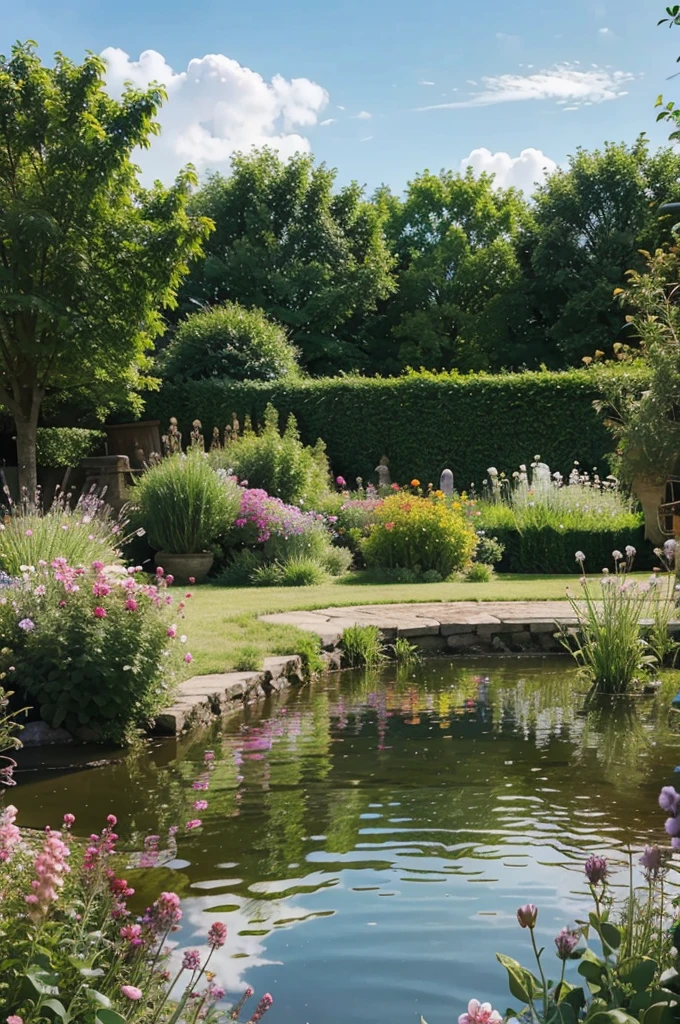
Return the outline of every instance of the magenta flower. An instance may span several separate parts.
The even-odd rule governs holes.
[[[345,479],[341,476],[337,476],[336,479],[336,484],[341,487],[345,487],[346,483]]]
[[[227,935],[227,926],[221,922],[214,922],[209,930],[208,937],[208,943],[212,950],[214,950],[222,947],[226,941]]]
[[[164,570],[163,568],[159,566],[156,570],[156,576],[160,578],[164,577]]]
[[[95,571],[100,572],[104,567],[104,563],[100,561],[96,560],[92,562],[92,567]]]
[[[64,826],[68,829],[75,823],[75,816],[71,813],[66,813],[63,817]]]
[[[201,964],[199,951],[194,949],[195,950],[189,950],[184,953],[182,963],[182,969],[193,971],[200,969]]]
[[[92,592],[94,596],[99,597],[103,597],[107,596],[110,592],[110,587],[107,583],[100,581],[96,581],[92,588]]]
[[[123,995],[128,999],[132,1001],[139,1001],[143,996],[142,991],[137,987],[129,985],[123,985],[120,990]]]
[[[591,885],[596,885],[604,881],[609,874],[607,859],[596,855],[591,855],[585,863],[584,868],[585,873]]]
[[[188,651],[186,655],[185,653],[184,659],[183,659],[185,663],[191,663],[193,660],[193,656]]]
[[[128,924],[120,929],[120,933],[121,937],[130,943],[134,947],[140,947],[143,943],[142,927],[138,924]]]
[[[138,605],[137,601],[133,598],[128,598],[125,602],[125,610],[134,612],[134,611],[138,610]]]
[[[674,816],[677,814],[680,806],[680,793],[679,795],[673,786],[666,786],[661,789],[658,800],[660,808],[667,813]]]
[[[194,790],[201,791],[205,791],[209,789],[209,782],[205,780],[197,780],[193,782],[192,787]]]
[[[555,939],[557,955],[560,960],[568,960],[578,944],[580,936],[580,932],[564,927]]]
[[[190,830],[194,830],[202,826],[202,821],[199,819],[193,819],[186,822],[185,828],[190,831]]]
[[[526,928],[533,929],[536,924],[538,913],[538,907],[532,904],[527,904],[518,908],[516,914],[518,922],[522,928]]]
[[[193,804],[193,809],[200,811],[205,811],[208,807],[208,801],[203,799],[199,799],[201,800],[196,800]]]
[[[101,619],[107,617],[107,613],[106,609],[101,606],[96,606],[93,613],[96,618]]]

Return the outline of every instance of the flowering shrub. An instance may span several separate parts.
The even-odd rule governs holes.
[[[206,456],[199,451],[191,449],[186,455],[172,454],[147,470],[140,479],[133,493],[136,518],[147,531],[150,544],[155,550],[176,554],[204,552],[211,549],[219,537],[227,533],[233,524],[239,509],[240,493],[235,481],[217,475],[211,468]]]
[[[224,946],[228,928],[218,920],[211,925],[206,938],[207,951],[186,950],[171,970],[168,940],[178,929],[182,914],[180,899],[174,892],[163,892],[141,916],[133,916],[128,904],[135,891],[123,876],[124,862],[117,851],[116,818],[110,814],[102,831],[82,844],[72,834],[75,817],[65,814],[62,828],[27,840],[16,825],[17,809],[11,805],[0,813],[0,1000],[0,1018],[14,1024],[51,1020],[84,1024],[124,1024],[128,1022],[152,1022],[160,1024],[237,1021],[246,1002],[254,993],[250,987],[236,1006],[224,1007],[225,993],[210,970],[215,952]],[[270,994],[265,994],[248,1020],[257,1022],[273,1003]],[[147,862],[154,864],[152,844]],[[200,828],[200,820],[187,824]]]
[[[33,706],[51,727],[62,726],[79,736],[122,742],[132,727],[146,722],[166,702],[181,659],[191,660],[191,654],[185,653],[174,620],[182,614],[184,601],[175,606],[167,588],[172,581],[160,572],[153,583],[140,582],[130,570],[105,568],[99,560],[88,569],[70,566],[62,557],[47,565],[43,561],[25,570],[0,596],[0,671],[23,701]]]
[[[518,925],[528,932],[538,971],[534,974],[509,957],[498,953],[496,957],[507,971],[510,991],[519,1008],[508,1010],[507,1017],[539,1024],[576,1024],[576,1020],[599,1024],[631,1024],[636,1021],[658,1024],[676,1019],[680,993],[680,924],[667,897],[669,872],[673,866],[667,850],[647,845],[639,861],[643,874],[643,885],[635,885],[632,852],[624,868],[625,883],[613,878],[612,868],[607,859],[593,854],[585,861],[584,872],[593,901],[593,910],[573,927],[564,927],[553,940],[560,980],[550,980],[543,963],[544,948],[538,949],[535,932],[539,915],[539,908],[529,903],[517,909]],[[672,837],[672,847],[680,847],[680,795],[671,787],[663,787],[658,804],[669,816],[665,829]],[[459,1015],[459,1024],[499,1024],[501,1016],[488,1005],[472,999],[466,1013]],[[576,960],[583,983],[577,986],[565,978],[567,965]],[[616,900],[620,888],[628,888],[624,900]],[[587,943],[591,936],[598,945],[595,950]]]
[[[95,559],[109,565],[120,561],[120,549],[128,539],[125,535],[127,521],[122,518],[114,519],[104,499],[93,493],[83,495],[71,509],[68,495],[60,492],[47,512],[43,512],[38,504],[27,502],[16,505],[9,500],[9,514],[0,525],[0,568],[14,578],[20,574],[22,566],[36,565],[40,557],[48,562],[62,556],[72,565],[90,565]]]
[[[596,592],[594,581],[589,581],[585,575],[585,554],[579,550],[574,557],[583,574],[581,580],[582,598],[576,598],[567,590],[567,596],[579,622],[577,631],[563,629],[560,638],[599,693],[622,693],[648,672],[650,667],[658,665],[676,644],[668,638],[668,624],[675,607],[674,576],[652,575],[647,582],[639,582],[629,577],[636,551],[632,545],[627,545],[624,552],[616,550],[612,553],[615,569],[614,575],[604,569]]]
[[[294,417],[290,416],[283,434],[279,432],[278,412],[270,404],[265,411],[261,432],[246,430],[229,441],[224,450],[212,452],[210,456],[213,465],[235,473],[240,481],[247,481],[252,487],[261,489],[287,503],[311,506],[327,492],[329,485],[329,469],[324,446],[320,440],[314,448],[302,444]]]
[[[375,510],[376,520],[362,546],[362,551],[369,567],[388,569],[399,568],[417,570],[423,573],[436,572],[444,579],[454,571],[463,568],[470,560],[475,550],[476,538],[475,530],[462,511],[441,500],[397,493],[382,500]]]

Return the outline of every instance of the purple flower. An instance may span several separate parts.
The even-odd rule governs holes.
[[[568,960],[578,943],[580,935],[578,931],[567,928],[563,928],[554,941],[556,946],[557,955],[560,960]]]
[[[680,836],[680,817],[669,817],[666,821],[664,827],[667,834],[673,837]]]
[[[644,869],[648,879],[653,879],[658,876],[661,866],[661,850],[657,845],[652,846],[646,845],[639,862]]]
[[[29,618],[24,618],[18,622],[18,627],[23,630],[27,632],[32,631],[35,627],[35,623]]]
[[[195,950],[189,950],[184,953],[182,963],[182,968],[186,970],[194,971],[200,968],[200,955],[199,951],[194,949]]]
[[[538,914],[538,908],[532,904],[527,904],[518,908],[516,913],[518,922],[522,928],[534,929]]]
[[[608,875],[608,866],[607,859],[596,855],[591,855],[585,863],[584,867],[585,873],[591,885],[596,885],[604,881]]]
[[[214,950],[222,947],[226,941],[227,935],[227,927],[221,922],[214,922],[209,930],[208,937],[208,945]]]
[[[660,808],[667,813],[674,816],[678,813],[678,809],[680,806],[680,796],[673,786],[664,786],[660,792],[658,800]]]

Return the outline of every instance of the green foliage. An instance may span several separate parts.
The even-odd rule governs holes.
[[[465,573],[465,578],[467,582],[488,582],[492,579],[493,573],[493,566],[487,562],[481,561],[474,561],[468,568]]]
[[[643,273],[633,270],[628,273],[628,287],[620,296],[634,311],[627,319],[631,330],[640,340],[641,352],[648,376],[644,388],[632,391],[621,388],[618,379],[602,375],[604,398],[598,405],[618,443],[621,473],[630,481],[637,475],[664,481],[677,470],[680,447],[680,312],[677,304],[680,285],[680,250],[674,247],[647,255],[647,271]]]
[[[293,555],[281,561],[270,562],[254,569],[249,580],[254,586],[314,586],[323,583],[326,578],[327,574],[315,558]]]
[[[288,536],[273,534],[265,544],[263,549],[266,559],[275,561],[280,560],[303,559],[315,562],[320,567],[336,577],[347,571],[351,562],[351,553],[346,550],[333,547],[331,537],[322,521],[311,521],[301,533]]]
[[[210,460],[213,466],[232,470],[239,480],[247,480],[249,488],[261,488],[286,503],[312,506],[323,497],[328,488],[329,468],[323,444],[317,441],[314,447],[305,446],[301,441],[294,415],[289,415],[283,435],[279,431],[279,414],[271,404],[264,409],[262,429],[258,431],[248,430],[230,440],[224,449],[211,453]]]
[[[494,536],[489,536],[484,530],[477,530],[477,545],[475,553],[475,562],[479,564],[484,564],[492,567],[502,561],[503,556],[505,549],[504,545]]]
[[[12,577],[18,577],[26,566],[37,568],[40,559],[50,565],[56,558],[65,558],[71,565],[89,567],[96,560],[108,565],[120,563],[121,549],[128,539],[125,535],[126,519],[114,519],[104,501],[94,495],[84,495],[72,509],[63,496],[57,498],[49,510],[44,512],[31,503],[10,507],[10,514],[0,526],[0,569]]]
[[[267,381],[297,377],[299,373],[295,348],[289,341],[283,328],[269,319],[262,310],[246,308],[235,303],[227,302],[222,305],[196,312],[180,322],[169,347],[164,354],[161,365],[163,375],[166,379],[182,381],[209,378],[228,380],[260,380]]]
[[[408,365],[436,369],[455,367],[461,370],[498,368],[540,362],[539,355],[526,345],[527,313],[519,249],[521,236],[533,219],[530,209],[521,192],[494,188],[492,175],[475,176],[470,169],[463,175],[444,170],[437,175],[425,171],[409,183],[403,201],[383,190],[375,201],[386,210],[385,232],[396,260],[397,292],[380,305],[379,314],[367,327],[368,338],[365,344],[373,359],[371,368],[379,372],[398,372]]]
[[[262,662],[262,658],[260,650],[255,645],[241,645],[234,653],[234,669],[237,671],[257,671],[261,668]]]
[[[210,549],[217,539],[232,527],[240,508],[240,490],[234,482],[218,475],[211,467],[205,455],[191,449],[186,455],[177,454],[169,456],[147,470],[139,480],[133,494],[136,521],[143,523],[153,548],[175,554],[203,552]]]
[[[95,449],[100,448],[106,435],[101,431],[82,428],[60,427],[45,427],[37,429],[37,465],[46,468],[77,467],[82,459],[92,455]]]
[[[443,501],[402,494],[395,494],[385,499],[376,510],[376,520],[362,546],[362,552],[369,568],[390,569],[397,568],[413,570],[425,574],[432,572],[444,579],[468,564],[475,550],[476,536],[473,528],[462,513],[451,508]]]
[[[410,642],[407,637],[397,637],[392,647],[395,659],[399,663],[405,665],[412,664],[420,660],[417,645]]]
[[[377,626],[367,625],[354,625],[345,628],[340,639],[340,646],[342,650],[343,663],[348,667],[357,668],[363,667],[370,668],[376,667],[384,659],[382,639],[380,631]]]
[[[43,66],[31,43],[14,45],[10,57],[0,56],[0,122],[4,126],[0,143],[0,338],[0,399],[15,418],[21,483],[35,492],[35,433],[44,393],[70,393],[86,387],[103,410],[133,402],[149,366],[145,354],[162,328],[161,309],[173,305],[177,288],[211,223],[186,211],[194,172],[183,172],[168,190],[159,184],[147,191],[139,187],[130,154],[159,130],[154,118],[165,94],[159,85],[144,91],[129,87],[118,100],[105,89],[106,61],[91,53],[80,66],[58,53],[53,68]]]
[[[62,565],[54,569],[49,566],[21,574],[21,579],[4,593],[8,599],[0,605],[0,672],[11,677],[17,696],[34,708],[48,725],[65,729],[84,738],[121,743],[129,738],[130,730],[152,719],[155,713],[169,702],[180,662],[179,642],[167,634],[175,609],[155,601],[155,591],[121,573],[77,572],[74,567]]]
[[[668,147],[651,154],[644,135],[632,144],[607,144],[602,151],[577,150],[566,168],[558,168],[537,191],[535,198],[535,233],[531,241],[531,291],[538,328],[558,354],[552,365],[577,364],[584,357],[592,358],[598,350],[610,354],[615,341],[630,341],[634,336],[626,326],[619,305],[614,298],[614,290],[624,285],[626,272],[631,269],[643,270],[644,262],[639,250],[652,249],[671,238],[672,218],[658,216],[659,204],[680,198],[680,154]]]
[[[234,410],[242,421],[247,413],[260,423],[267,404],[274,401],[283,419],[294,412],[303,442],[313,444],[322,437],[335,475],[341,474],[349,481],[360,475],[366,483],[375,479],[375,468],[382,455],[389,456],[392,479],[403,483],[415,476],[422,481],[437,483],[442,469],[452,467],[459,490],[468,489],[472,481],[482,481],[490,464],[513,466],[522,463],[529,453],[540,452],[551,468],[566,472],[577,458],[585,465],[603,466],[613,445],[606,427],[591,403],[602,398],[604,384],[610,382],[623,391],[642,389],[647,378],[645,368],[623,365],[609,368],[572,370],[560,373],[541,371],[518,374],[472,375],[414,373],[398,378],[330,378],[272,385],[253,383],[231,384],[219,381],[201,381],[178,385],[166,384],[160,393],[150,398],[149,412],[164,423],[175,414],[185,435],[197,416],[207,428],[229,424]]]
[[[196,261],[181,294],[182,307],[189,310],[191,301],[223,302],[227,300],[262,309],[282,324],[301,353],[302,365],[316,373],[357,366],[353,327],[392,290],[391,259],[383,234],[381,212],[374,204],[364,201],[362,188],[354,182],[333,193],[336,172],[323,164],[315,165],[313,156],[298,154],[284,163],[273,151],[265,150],[248,155],[237,154],[232,160],[232,173],[228,178],[212,174],[191,200],[193,212],[211,218],[217,227],[206,248],[206,258]]]
[[[229,587],[250,586],[255,571],[263,566],[265,559],[262,550],[254,550],[250,548],[244,548],[233,555],[216,578],[215,583],[220,586]]]

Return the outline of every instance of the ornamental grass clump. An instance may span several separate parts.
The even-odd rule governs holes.
[[[227,941],[227,926],[216,920],[208,928],[203,949],[185,949],[180,956],[173,951],[183,914],[180,898],[172,891],[163,892],[142,914],[134,914],[129,903],[136,891],[127,881],[126,857],[119,851],[116,815],[109,815],[102,831],[83,841],[74,835],[75,816],[67,813],[59,830],[45,829],[44,833],[22,833],[16,825],[17,809],[9,805],[0,815],[0,1019],[16,1024],[59,1020],[65,1024],[220,1024],[238,1020],[254,990],[248,987],[239,1001],[230,1006],[216,976],[219,958],[215,956]],[[266,992],[246,1019],[258,1022],[274,1001]],[[144,844],[147,867],[154,867],[158,836],[149,836]],[[187,822],[189,832],[201,827],[200,819]]]
[[[25,565],[37,565],[39,558],[49,563],[58,558],[64,558],[72,565],[89,566],[94,560],[109,565],[120,563],[121,549],[130,538],[127,520],[124,515],[115,519],[104,497],[93,492],[81,496],[72,508],[69,495],[60,491],[48,511],[43,512],[38,504],[26,501],[16,504],[6,495],[8,514],[0,526],[0,569],[10,576],[17,577]]]
[[[668,623],[675,606],[674,578],[669,575],[665,579],[653,574],[647,582],[639,582],[629,576],[636,552],[630,544],[623,553],[617,550],[612,553],[615,569],[612,575],[605,569],[597,585],[585,576],[585,555],[579,551],[575,557],[583,575],[581,579],[582,597],[577,599],[567,590],[567,596],[577,619],[576,630],[561,627],[561,643],[569,650],[588,679],[593,683],[593,691],[604,694],[622,694],[648,673],[651,667],[659,663],[659,658],[645,635],[652,631],[653,637],[668,629]]]
[[[211,467],[205,454],[192,448],[186,455],[177,453],[170,455],[151,467],[143,474],[133,492],[133,499],[135,519],[147,531],[149,542],[155,550],[175,554],[191,554],[209,551],[218,539],[229,532],[238,514],[240,503],[240,490],[233,479],[217,474]]]
[[[175,602],[169,591],[173,577],[165,577],[161,568],[151,583],[132,570],[106,567],[99,560],[87,568],[72,565],[58,557],[49,566],[43,560],[25,570],[0,595],[0,678],[10,682],[16,698],[52,727],[63,727],[79,738],[123,743],[135,728],[146,724],[169,700],[183,663],[193,660],[176,623],[183,613],[184,601]]]
[[[519,907],[516,913],[519,926],[528,933],[536,965],[534,973],[510,957],[497,953],[498,962],[505,968],[514,1005],[506,1011],[505,1018],[538,1024],[576,1024],[577,1020],[599,1024],[670,1024],[677,1019],[677,1008],[680,1003],[680,929],[670,872],[676,870],[671,850],[648,844],[639,856],[630,851],[618,878],[611,860],[594,854],[588,857],[583,865],[584,880],[593,903],[592,910],[558,932],[551,945],[557,960],[555,973],[546,966],[546,950],[537,938],[539,908],[531,903]],[[680,795],[671,787],[663,787],[658,801],[663,811],[670,815],[665,826],[673,848],[680,847]],[[487,1003],[471,1000],[467,1012],[459,1015],[459,1024],[500,1024],[501,1015]],[[573,974],[567,969],[578,964]]]
[[[468,565],[474,553],[477,539],[473,525],[460,508],[455,508],[446,501],[395,492],[381,501],[375,510],[375,521],[361,547],[366,563],[370,568],[385,569],[406,569],[421,573],[436,572],[443,579]]]

